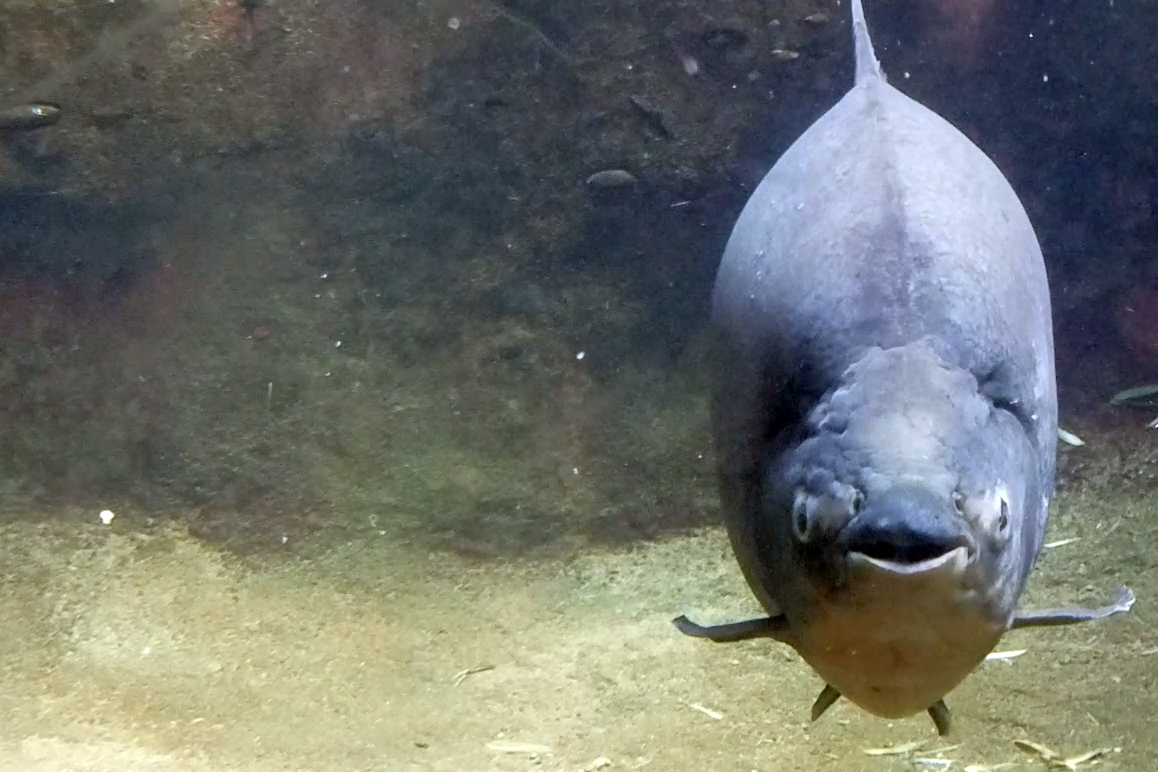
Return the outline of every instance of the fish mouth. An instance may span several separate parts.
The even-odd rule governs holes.
[[[914,576],[934,574],[959,575],[977,560],[980,546],[968,523],[956,514],[944,496],[936,490],[920,485],[897,485],[867,499],[858,515],[845,525],[838,537],[838,548],[853,567],[861,567],[896,576]]]
[[[900,559],[893,559],[889,557],[880,557],[860,551],[850,551],[846,557],[852,567],[890,574],[908,576],[935,573],[944,573],[954,576],[962,576],[970,565],[972,558],[972,551],[968,545],[962,545],[927,558],[914,560],[910,554]]]

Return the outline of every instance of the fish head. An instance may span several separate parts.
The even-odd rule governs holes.
[[[827,682],[854,702],[879,715],[895,717],[923,710],[950,691],[988,654],[1009,625],[1040,539],[1042,526],[1038,455],[1016,413],[995,402],[969,371],[947,364],[929,345],[915,344],[887,350],[872,349],[846,371],[840,383],[810,412],[798,444],[786,450],[770,469],[765,513],[781,548],[779,574],[770,592],[793,626],[798,650]]]

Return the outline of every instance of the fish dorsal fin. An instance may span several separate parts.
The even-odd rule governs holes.
[[[865,19],[861,0],[851,0],[856,63],[855,84],[860,85],[874,79],[882,81],[886,80],[875,54]]]

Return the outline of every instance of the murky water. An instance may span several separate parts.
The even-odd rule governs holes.
[[[886,722],[841,702],[813,725],[807,713],[822,684],[790,648],[762,641],[720,646],[680,636],[670,620],[682,612],[710,622],[758,614],[721,531],[707,423],[706,295],[734,214],[774,153],[845,88],[843,7],[714,5],[710,8],[623,5],[594,17],[548,3],[325,6],[308,3],[130,3],[110,13],[64,1],[2,8],[4,98],[59,102],[59,125],[0,136],[0,713],[0,770],[683,770],[861,770],[1047,768],[1033,742],[1079,768],[1155,769],[1158,560],[1158,460],[1148,414],[1109,407],[1107,396],[1158,371],[1120,331],[1114,311],[1127,292],[1147,288],[1155,230],[1147,197],[1146,119],[1134,118],[1118,150],[1010,170],[1040,230],[1055,281],[1063,425],[1086,443],[1061,450],[1061,486],[1044,552],[1024,600],[1027,607],[1102,602],[1124,583],[1140,598],[1132,613],[1082,627],[1015,631],[998,648],[1022,655],[985,664],[949,696],[954,733],[938,739],[926,716]],[[915,92],[958,76],[963,98],[985,91],[987,36],[947,15],[926,35],[919,25],[881,48],[912,66],[937,45],[957,45],[956,70],[913,71]],[[1096,129],[1074,109],[1028,118],[1057,133],[1055,160]],[[1043,144],[1021,137],[980,144],[1002,160],[1044,156]],[[1020,8],[994,22],[997,42],[1044,17]],[[590,174],[622,167],[636,180],[619,189],[587,186]],[[1118,77],[1149,83],[1132,68],[1141,51],[1124,36]],[[1084,27],[1087,42],[1132,25],[1117,17]],[[1005,121],[1016,109],[975,101],[970,122],[991,106]],[[1059,185],[1100,184],[1075,191],[1061,215]]]

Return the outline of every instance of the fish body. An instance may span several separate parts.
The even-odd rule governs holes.
[[[1080,621],[1125,610],[1134,598],[1125,591],[1108,607],[1019,615],[1017,605],[1041,546],[1054,485],[1057,413],[1050,298],[1042,252],[1026,212],[1003,174],[977,146],[941,117],[889,85],[874,55],[860,0],[852,1],[857,76],[854,87],[787,150],[755,190],[732,230],[713,293],[712,322],[720,356],[712,403],[712,425],[727,533],[748,583],[769,617],[705,629],[682,617],[676,623],[686,633],[725,641],[766,635],[792,645],[827,683],[813,710],[815,718],[841,695],[878,716],[897,718],[927,710],[943,733],[950,727],[943,697],[978,665],[1010,627]]]

